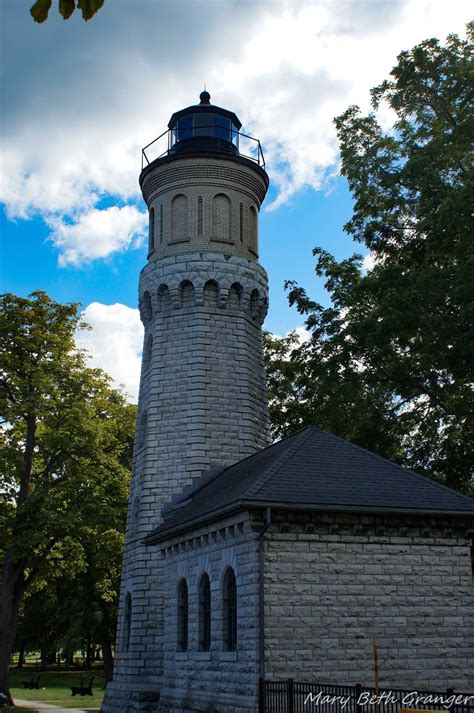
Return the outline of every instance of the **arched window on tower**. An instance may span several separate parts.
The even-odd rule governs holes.
[[[186,579],[181,579],[178,586],[178,620],[177,625],[178,634],[177,645],[178,651],[187,651],[188,647],[188,589]]]
[[[142,298],[141,303],[141,313],[142,319],[146,325],[151,321],[153,314],[151,296],[149,292],[145,291]]]
[[[158,312],[165,312],[171,310],[171,298],[170,291],[167,285],[161,285],[158,290],[157,294]]]
[[[136,447],[137,449],[141,448],[144,444],[145,440],[147,425],[147,412],[145,409],[141,414],[138,423],[137,427],[136,440]]]
[[[149,243],[148,252],[149,256],[154,250],[155,246],[155,209],[152,207],[149,213]]]
[[[127,593],[125,602],[124,623],[124,647],[125,651],[129,650],[131,634],[132,608],[132,598],[130,593]]]
[[[235,575],[233,569],[229,567],[226,571],[223,582],[223,647],[225,651],[235,651],[237,648],[237,588]]]
[[[210,582],[207,573],[204,573],[201,577],[199,584],[199,651],[209,651],[211,643],[211,597]]]
[[[179,194],[173,197],[171,208],[171,241],[189,241],[188,224],[188,198],[183,194]]]
[[[148,335],[146,340],[144,349],[143,354],[143,370],[146,371],[150,368],[152,355],[153,345],[153,339],[152,335]]]
[[[218,302],[218,298],[219,290],[217,282],[210,280],[205,283],[204,288],[204,303],[208,305],[217,306]]]
[[[194,305],[194,288],[191,282],[186,280],[181,283],[180,288],[180,299],[182,307],[189,307]]]
[[[251,293],[250,298],[250,307],[251,317],[255,319],[258,317],[260,304],[260,296],[258,290],[254,289]]]
[[[253,254],[257,255],[258,251],[258,217],[256,208],[252,204],[249,209],[249,243],[248,247]]]
[[[231,203],[229,197],[224,194],[218,194],[213,198],[212,205],[212,230],[211,239],[229,242],[231,239]]]
[[[235,283],[231,285],[229,292],[229,307],[232,309],[237,309],[240,307],[242,294],[242,287],[239,283]]]

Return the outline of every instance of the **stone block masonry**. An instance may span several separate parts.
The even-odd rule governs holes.
[[[373,685],[372,643],[379,645],[380,686],[425,690],[442,690],[449,686],[459,691],[474,691],[474,622],[473,587],[470,551],[471,545],[462,528],[421,516],[407,525],[407,519],[366,517],[346,515],[294,516],[288,514],[265,537],[265,635],[267,676],[350,685]]]
[[[164,669],[158,713],[191,713],[199,711],[218,711],[224,713],[255,713],[258,673],[258,547],[248,513],[241,513],[213,525],[197,528],[191,533],[165,542],[161,550],[164,566]],[[233,568],[237,583],[237,646],[235,651],[225,651],[223,643],[223,584],[225,571],[229,567]],[[211,646],[208,652],[198,651],[198,583],[204,571],[209,577],[211,588]],[[178,584],[184,577],[188,587],[189,617],[188,651],[178,651],[177,640],[177,598]]]
[[[270,443],[261,334],[261,327],[268,305],[266,272],[253,260],[236,255],[193,251],[150,261],[141,273],[139,293],[141,315],[145,326],[144,347],[133,470],[120,600],[114,681],[108,688],[103,710],[119,713],[141,705],[138,699],[141,693],[160,689],[164,668],[163,639],[164,581],[169,574],[158,550],[142,545],[143,538],[160,523],[162,507],[177,493],[214,466],[228,465],[256,452]],[[126,609],[127,595],[131,597],[131,616],[129,621]]]

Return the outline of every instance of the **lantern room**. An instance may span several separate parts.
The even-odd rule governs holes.
[[[181,110],[173,114],[168,125],[170,132],[170,144],[169,149],[170,153],[208,150],[235,153],[239,153],[239,131],[242,125],[235,113],[210,104],[210,94],[204,90],[200,95],[200,103]]]

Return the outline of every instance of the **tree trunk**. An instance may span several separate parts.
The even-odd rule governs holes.
[[[21,560],[16,562],[7,545],[3,564],[0,606],[0,691],[7,695],[7,704],[12,705],[12,700],[9,688],[9,665],[15,642],[18,628],[18,619],[20,603],[28,585],[25,575],[26,562]],[[19,510],[28,500],[36,431],[36,418],[34,413],[29,413],[26,419],[26,436],[17,502],[17,508],[12,537],[14,542],[17,528],[21,528]],[[31,582],[31,574],[28,578]]]
[[[74,651],[72,646],[68,646],[66,649],[65,654],[65,665],[67,669],[69,669],[73,668],[74,664],[74,659],[73,657]]]
[[[18,659],[17,666],[18,668],[22,668],[24,667],[26,648],[25,642],[22,640],[20,643],[18,655]]]
[[[101,645],[103,661],[105,681],[108,683],[112,681],[113,675],[113,669],[114,661],[111,642],[109,638],[103,637],[102,643]]]
[[[92,645],[88,639],[86,649],[86,657],[85,666],[86,670],[87,670],[91,669],[92,665],[92,649],[93,649]]]
[[[41,648],[41,667],[40,665],[41,670],[46,671],[49,660],[48,658],[49,654],[49,646],[48,635],[45,635],[42,641]]]
[[[25,590],[24,564],[14,561],[11,553],[7,551],[4,561],[2,575],[2,583],[0,603],[0,691],[7,696],[8,704],[12,705],[12,701],[9,689],[9,665],[15,642],[18,626],[18,618],[20,603]]]

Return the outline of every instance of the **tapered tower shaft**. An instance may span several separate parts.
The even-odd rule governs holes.
[[[148,260],[140,275],[139,292],[140,314],[145,330],[132,481],[122,580],[114,681],[107,689],[104,711],[123,711],[137,707],[142,691],[159,690],[162,661],[162,594],[160,586],[161,563],[159,552],[142,544],[143,538],[162,521],[164,506],[197,478],[214,469],[243,459],[270,443],[261,334],[261,326],[268,307],[267,276],[258,261],[258,213],[269,184],[262,165],[238,153],[239,120],[234,114],[209,104],[207,93],[201,94],[201,104],[176,113],[170,121],[170,145],[167,153],[143,169],[139,182],[151,217]]]

